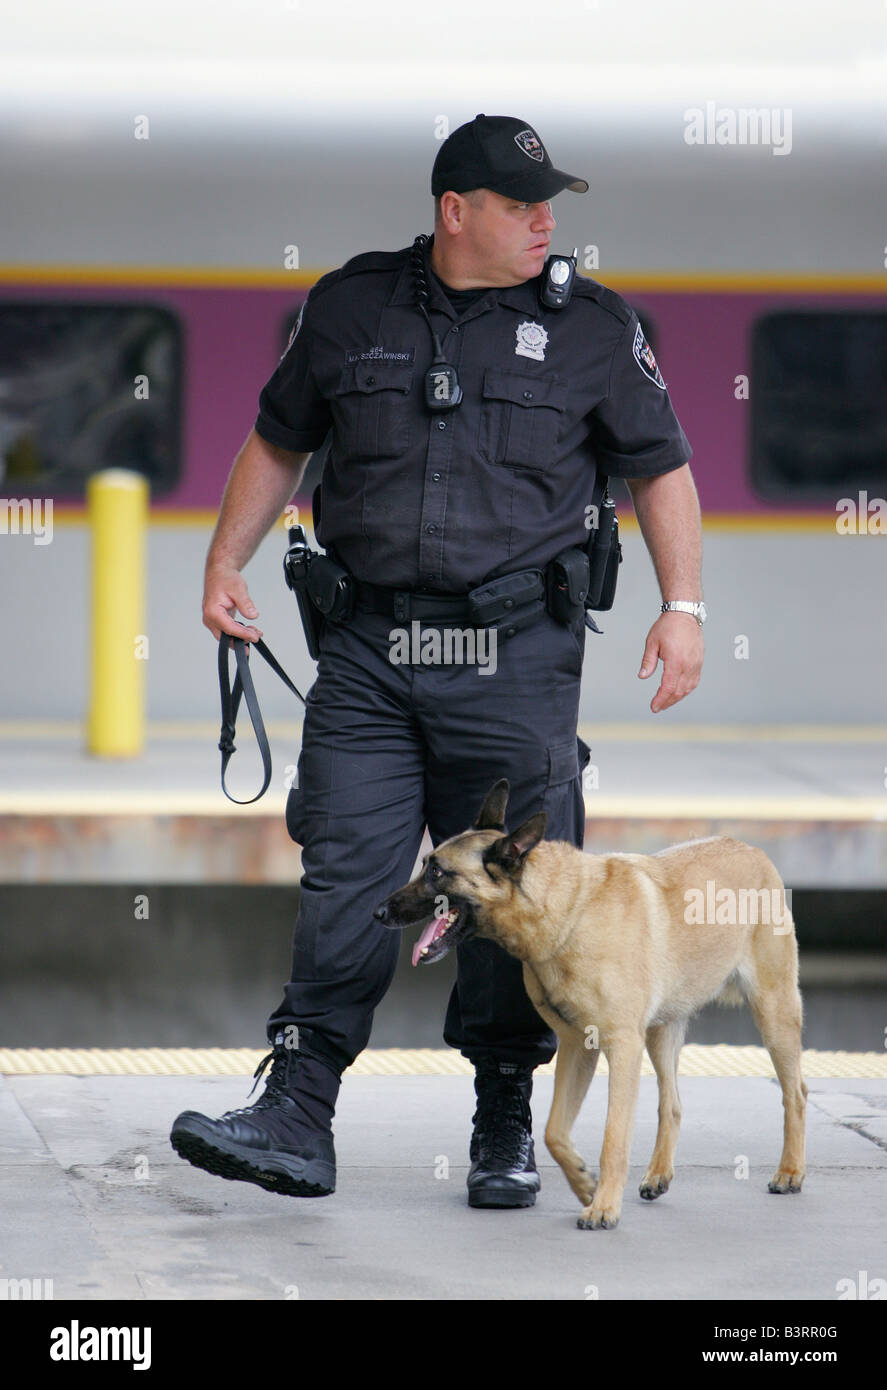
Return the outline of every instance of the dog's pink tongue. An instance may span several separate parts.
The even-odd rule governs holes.
[[[440,935],[444,929],[447,921],[447,914],[443,914],[432,921],[424,930],[414,946],[412,954],[412,963],[414,967],[419,963],[421,951]]]

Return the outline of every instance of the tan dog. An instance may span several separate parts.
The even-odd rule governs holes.
[[[536,814],[510,835],[504,825],[509,785],[504,779],[491,788],[473,828],[438,845],[424,860],[421,874],[376,909],[376,917],[392,930],[428,922],[413,951],[413,964],[440,959],[452,946],[474,934],[493,940],[523,962],[524,985],[537,1011],[558,1035],[555,1088],[545,1141],[584,1208],[577,1225],[585,1229],[614,1228],[621,1214],[644,1044],[659,1078],[659,1123],[654,1152],[640,1186],[640,1196],[651,1201],[669,1189],[681,1116],[676,1069],[688,1018],[709,1001],[748,1002],[783,1089],[784,1151],[768,1190],[776,1193],[799,1192],[805,1172],[805,1085],[801,1073],[802,1005],[797,983],[797,944],[779,873],[762,850],[724,836],[691,842],[653,854],[587,854],[564,842],[544,841],[545,814]],[[571,1143],[571,1131],[603,1049],[609,1065],[609,1100],[598,1182]]]

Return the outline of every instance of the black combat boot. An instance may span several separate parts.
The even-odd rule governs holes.
[[[272,1065],[264,1092],[254,1105],[224,1113],[217,1121],[196,1112],[184,1111],[174,1122],[170,1136],[172,1147],[191,1164],[227,1179],[251,1182],[270,1191],[292,1196],[315,1197],[334,1193],[336,1173],[334,1143],[331,1124],[341,1078],[331,1067],[288,1046],[283,1030],[276,1033],[271,1052],[262,1059],[254,1074],[257,1082],[270,1061]]]
[[[541,1180],[535,1165],[530,1100],[532,1089],[532,1068],[486,1056],[475,1062],[475,1087],[478,1104],[473,1120],[475,1126],[470,1147],[471,1165],[467,1181],[470,1206],[490,1208],[528,1207],[534,1205]]]

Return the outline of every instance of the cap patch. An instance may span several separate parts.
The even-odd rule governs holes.
[[[652,351],[645,338],[640,324],[638,324],[633,347],[633,354],[642,372],[662,390],[666,390],[666,384],[659,369]]]
[[[542,163],[544,159],[544,149],[538,138],[532,130],[528,128],[517,133],[514,137],[515,142],[525,154],[537,162]]]

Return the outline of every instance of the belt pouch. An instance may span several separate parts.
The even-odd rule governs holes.
[[[325,555],[318,555],[313,558],[308,570],[306,584],[311,601],[324,616],[335,622],[346,621],[352,617],[354,602],[354,587],[352,577],[348,571]]]

